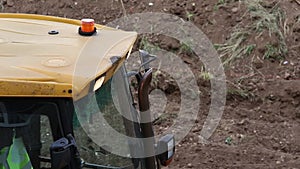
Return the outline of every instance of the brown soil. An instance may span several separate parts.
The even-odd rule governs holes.
[[[289,52],[280,59],[273,57],[263,59],[266,44],[278,45],[278,39],[264,34],[258,38],[254,33],[249,35],[247,44],[256,44],[254,51],[248,56],[234,61],[231,65],[226,67],[226,74],[228,82],[228,90],[227,101],[223,117],[216,131],[210,139],[208,144],[202,144],[198,137],[209,108],[210,99],[209,94],[210,87],[209,82],[199,76],[197,80],[201,93],[201,111],[193,129],[177,147],[176,157],[170,168],[231,168],[266,168],[275,169],[288,168],[292,169],[300,168],[300,48],[299,44],[300,34],[300,5],[299,0],[287,0],[283,1],[275,0],[264,0],[264,7],[269,10],[278,2],[279,7],[287,14],[284,24],[286,28],[285,41]],[[224,0],[225,4],[218,4],[218,0],[151,0],[123,0],[127,14],[150,11],[170,13],[191,21],[203,31],[214,44],[224,44],[238,24],[246,25],[252,22],[256,18],[251,18],[244,15],[247,11],[247,7],[236,0]],[[99,24],[104,24],[124,15],[121,3],[117,0],[29,0],[25,1],[9,0],[0,0],[2,12],[13,12],[51,15],[79,19],[86,17],[94,18]],[[176,86],[171,83],[166,83],[166,77],[161,75],[157,87],[167,91],[170,103],[165,112],[171,114],[166,120],[157,122],[157,130],[162,130],[172,122],[172,116],[171,112],[178,111],[177,101],[180,101]],[[196,76],[201,73],[201,64],[192,53],[184,52],[175,50],[191,68]],[[153,37],[149,36],[149,40],[163,48],[178,48],[178,42],[161,37]],[[225,142],[226,138],[232,138],[230,144]],[[153,2],[153,6],[149,6],[149,2]],[[189,18],[187,13],[192,14]]]

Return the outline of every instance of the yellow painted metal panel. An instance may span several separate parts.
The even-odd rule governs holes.
[[[123,60],[135,41],[137,36],[136,32],[127,32],[106,27],[105,26],[97,25],[98,30],[96,35],[89,37],[82,36],[78,34],[78,29],[81,21],[62,18],[27,14],[0,14],[0,65],[1,69],[0,74],[0,96],[14,96],[43,97],[63,97],[82,96],[82,92],[87,89],[92,81],[112,68],[111,57],[118,56]],[[60,33],[56,35],[49,35],[48,31],[55,30]],[[72,90],[72,94],[64,91]]]

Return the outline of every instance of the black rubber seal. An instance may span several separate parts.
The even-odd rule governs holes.
[[[55,35],[59,34],[59,31],[53,30],[52,30],[47,33],[50,35]]]
[[[93,32],[83,32],[81,29],[81,27],[79,27],[78,32],[80,35],[85,36],[91,36],[95,34],[97,30],[96,27],[95,27]]]

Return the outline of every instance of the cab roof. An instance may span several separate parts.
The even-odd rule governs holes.
[[[0,74],[0,97],[82,97],[87,91],[91,83],[97,78],[107,73],[111,76],[113,73],[126,57],[128,52],[131,50],[137,36],[136,32],[127,32],[99,25],[96,25],[97,29],[97,33],[90,37],[78,35],[78,31],[81,21],[55,17],[25,14],[6,14],[0,13],[0,65],[1,69]],[[52,35],[48,31],[56,31],[59,33]]]

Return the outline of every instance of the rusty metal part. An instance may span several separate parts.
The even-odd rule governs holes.
[[[139,81],[138,95],[139,105],[140,112],[141,124],[140,124],[143,137],[144,138],[148,138],[150,139],[145,139],[144,144],[144,148],[145,154],[155,154],[155,150],[154,145],[155,144],[153,128],[152,127],[153,125],[151,121],[150,107],[149,98],[149,88],[152,78],[152,69],[148,69],[145,73],[141,78]],[[145,158],[146,168],[149,169],[155,169],[156,167],[155,160],[155,156],[153,156]]]

